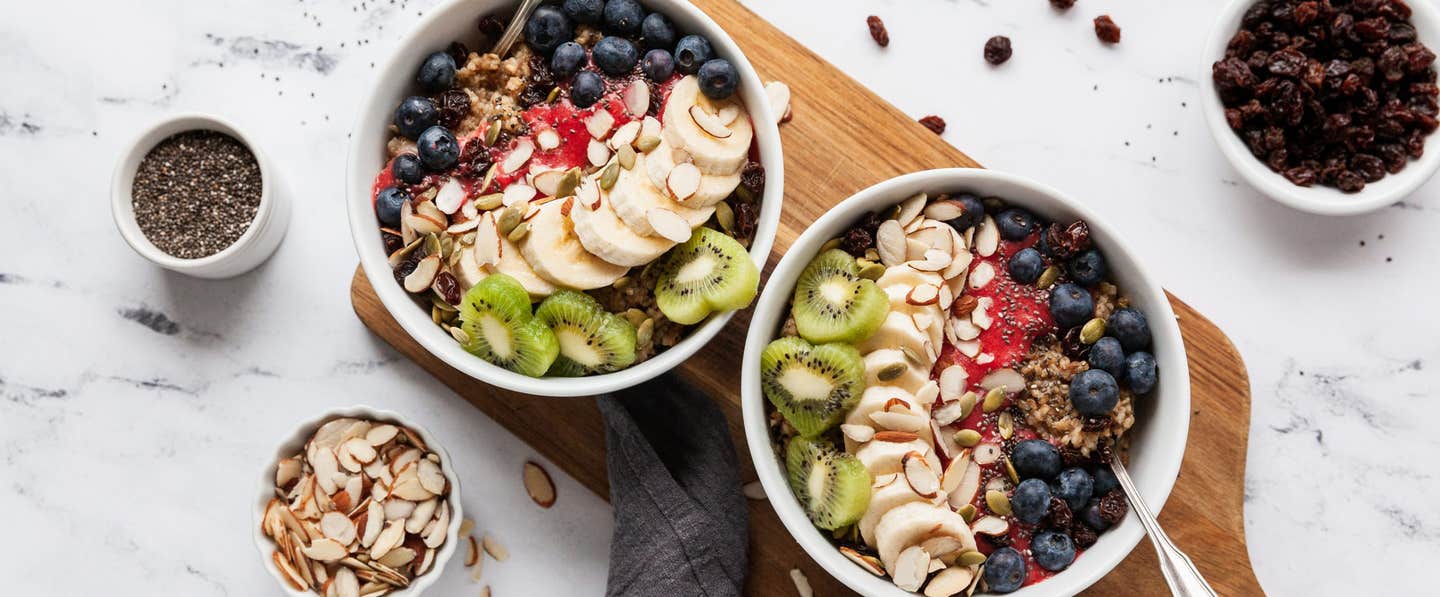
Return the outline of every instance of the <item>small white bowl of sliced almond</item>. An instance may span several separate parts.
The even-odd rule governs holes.
[[[360,406],[331,411],[306,424],[282,444],[260,478],[253,535],[265,565],[289,596],[318,595],[329,597],[416,597],[432,584],[455,551],[462,518],[459,481],[451,467],[449,456],[429,432],[392,412]]]

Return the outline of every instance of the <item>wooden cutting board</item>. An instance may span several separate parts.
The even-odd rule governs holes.
[[[738,41],[764,80],[782,79],[792,88],[794,120],[781,127],[786,169],[785,206],[770,263],[771,268],[809,222],[855,191],[899,174],[936,167],[980,167],[977,163],[733,0],[694,0],[696,4],[730,32],[743,32]],[[1242,506],[1245,456],[1249,423],[1249,384],[1243,361],[1224,334],[1191,307],[1171,296],[1184,336],[1192,383],[1192,428],[1180,476],[1160,519],[1178,546],[1185,548],[1221,595],[1261,594],[1246,551]],[[368,328],[602,497],[608,495],[602,423],[592,399],[569,399],[565,409],[553,408],[553,398],[534,397],[492,388],[444,364],[412,340],[385,310],[362,272],[357,269],[351,288],[354,310]],[[851,593],[810,559],[787,533],[767,502],[751,502],[751,565],[747,595],[793,595],[790,569],[805,571],[817,595],[827,596]],[[683,376],[719,402],[727,416],[746,480],[756,479],[744,440],[739,403],[739,365],[749,313],[738,314],[725,330],[680,369]],[[1090,594],[1160,595],[1168,592],[1149,543],[1138,546],[1116,570],[1089,590]]]

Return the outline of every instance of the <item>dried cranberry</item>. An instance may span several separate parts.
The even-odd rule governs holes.
[[[919,123],[921,124],[934,133],[940,135],[944,133],[946,128],[946,124],[944,120],[938,116],[934,115],[929,115],[919,119]]]
[[[405,278],[417,268],[419,262],[424,256],[422,251],[418,250],[412,250],[393,270],[394,279],[403,286]]]
[[[1116,44],[1120,42],[1121,38],[1121,31],[1119,26],[1113,21],[1109,15],[1102,15],[1094,19],[1094,24],[1095,32],[1100,41],[1109,44]]]
[[[437,276],[432,286],[448,304],[455,305],[459,305],[461,298],[461,291],[460,286],[456,278],[448,272],[442,271]]]
[[[482,179],[490,168],[493,162],[489,149],[480,138],[470,140],[464,145],[459,160],[459,164],[456,174],[462,177],[477,179]],[[477,189],[478,192],[484,192],[488,189]],[[499,126],[492,122],[491,126]]]
[[[882,20],[877,15],[871,15],[867,17],[866,22],[872,39],[881,47],[887,47],[889,43],[889,39],[888,32]]]
[[[1005,36],[997,36],[990,37],[984,47],[984,57],[987,62],[993,65],[999,65],[1004,63],[1010,59],[1013,53],[1010,39]]]
[[[1065,501],[1058,497],[1052,497],[1046,515],[1050,526],[1065,533],[1071,526],[1073,522],[1073,513],[1071,509]]]
[[[1111,525],[1117,524],[1123,520],[1128,511],[1128,503],[1123,492],[1119,489],[1114,489],[1100,497],[1098,505],[1099,513],[1100,518]]]

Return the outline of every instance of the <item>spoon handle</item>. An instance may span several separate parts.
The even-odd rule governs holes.
[[[1173,594],[1178,597],[1216,597],[1216,593],[1205,580],[1190,558],[1174,545],[1159,524],[1154,515],[1141,498],[1138,491],[1120,459],[1118,449],[1111,458],[1111,467],[1124,491],[1135,513],[1144,527],[1156,550],[1162,573]]]
[[[542,0],[524,0],[513,16],[493,50],[496,55],[503,58],[507,55],[511,48],[523,33],[524,27],[531,13],[541,4]]]

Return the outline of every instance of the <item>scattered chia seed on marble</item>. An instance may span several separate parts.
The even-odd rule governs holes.
[[[240,141],[226,134],[208,130],[195,130],[176,134],[161,141],[141,160],[132,187],[132,202],[137,223],[147,238],[165,253],[184,259],[196,259],[215,254],[228,247],[243,235],[255,217],[262,195],[262,180],[258,163],[253,153]]]

